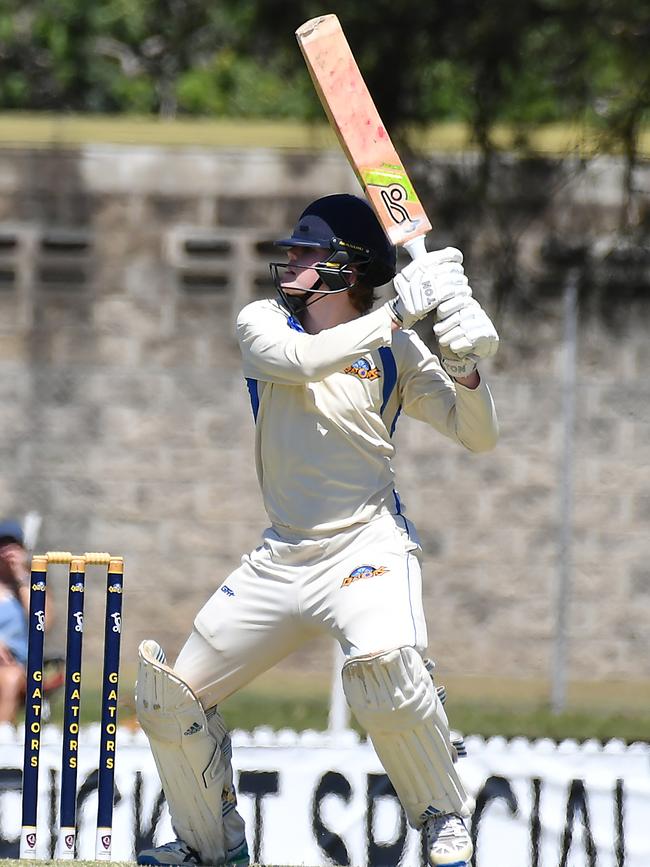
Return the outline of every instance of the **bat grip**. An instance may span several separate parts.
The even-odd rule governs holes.
[[[426,254],[427,251],[425,241],[425,235],[420,235],[404,243],[404,246],[411,257],[414,260]]]

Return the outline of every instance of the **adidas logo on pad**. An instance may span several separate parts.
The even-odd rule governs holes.
[[[201,723],[195,722],[184,732],[184,736],[192,735],[202,731],[203,727]]]

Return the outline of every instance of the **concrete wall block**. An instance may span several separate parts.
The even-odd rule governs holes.
[[[630,460],[629,453],[625,455],[610,455],[608,459],[598,461],[595,468],[596,483],[600,491],[606,493],[650,488],[650,464],[635,460]]]
[[[16,331],[16,325],[11,320],[2,318],[7,331],[14,331],[14,333],[4,333],[3,325],[0,325],[0,370],[4,370],[5,365],[24,365],[29,362],[30,350],[29,342],[22,330]]]
[[[67,448],[71,448],[77,445],[84,447],[94,438],[98,436],[100,429],[100,421],[96,409],[75,402],[65,406],[61,405],[49,406],[43,405],[38,415],[38,422],[33,432],[33,436],[35,440],[45,439],[50,442],[58,441]]]
[[[98,365],[81,375],[84,399],[88,404],[99,407],[105,406],[128,407],[146,411],[154,407],[162,407],[171,389],[172,379],[166,371],[148,368],[144,365],[126,370],[120,366],[106,366]]]
[[[161,477],[168,480],[174,480],[182,482],[192,481],[197,482],[207,477],[216,479],[223,465],[222,457],[217,450],[207,451],[197,446],[193,447],[188,443],[179,446],[170,444],[160,452],[160,469]]]
[[[614,418],[617,422],[626,421],[640,421],[647,424],[650,420],[650,387],[644,381],[620,381],[610,387],[604,387],[600,392],[600,416]]]
[[[82,473],[93,477],[123,480],[147,480],[160,478],[163,472],[164,464],[164,458],[159,447],[124,448],[105,441],[91,446],[87,451]]]
[[[98,333],[96,339],[96,362],[101,365],[106,364],[131,368],[140,364],[143,360],[142,345],[127,334],[104,334]]]
[[[550,484],[541,483],[529,484],[504,491],[496,498],[495,508],[500,517],[500,521],[510,527],[531,525],[538,526],[548,520],[550,516],[554,516],[556,511],[556,490]]]
[[[32,361],[40,365],[59,365],[65,367],[72,367],[77,366],[85,370],[98,361],[97,338],[90,325],[83,328],[63,328],[40,337],[37,347],[32,345]]]
[[[144,515],[139,521],[131,520],[126,521],[118,520],[112,517],[108,520],[92,513],[88,530],[88,541],[94,546],[94,550],[104,550],[114,554],[118,554],[128,558],[131,551],[145,554],[153,549],[160,550],[162,533],[160,525]]]
[[[101,439],[110,442],[113,447],[149,449],[157,449],[159,445],[161,432],[166,430],[175,431],[176,427],[176,420],[157,410],[147,411],[143,408],[129,407],[121,407],[108,405],[101,408],[99,423]]]
[[[153,318],[150,310],[139,309],[125,295],[108,295],[97,299],[93,311],[93,321],[95,328],[99,331],[110,334],[122,334],[127,333],[136,339],[145,340],[157,335],[159,331],[159,310]]]
[[[192,484],[175,481],[163,481],[153,478],[118,483],[102,479],[102,495],[92,511],[105,518],[114,516],[120,520],[139,520],[156,521],[160,519],[182,516],[189,521],[201,516],[195,510],[195,492]]]
[[[632,558],[627,567],[627,582],[631,596],[646,608],[650,601],[650,563],[647,558],[638,560]]]
[[[196,513],[203,521],[216,522],[228,521],[241,515],[245,516],[249,520],[257,520],[261,529],[269,521],[263,510],[261,496],[255,484],[225,484],[218,480],[213,483],[195,483],[195,507]]]

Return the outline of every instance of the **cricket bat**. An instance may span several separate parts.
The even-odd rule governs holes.
[[[413,259],[426,252],[424,236],[432,228],[429,221],[375,106],[336,15],[329,14],[311,19],[298,28],[296,36],[315,87],[329,120],[366,195],[391,242],[405,247]]]

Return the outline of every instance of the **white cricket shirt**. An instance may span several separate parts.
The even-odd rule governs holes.
[[[483,381],[475,390],[453,383],[432,353],[413,331],[391,330],[391,318],[385,307],[312,336],[274,300],[261,300],[245,306],[237,318],[237,331],[256,427],[256,467],[265,507],[273,526],[286,534],[326,533],[369,521],[382,512],[399,513],[391,460],[395,450],[392,438],[400,411],[424,422],[474,452],[492,448],[499,434],[491,392]]]

